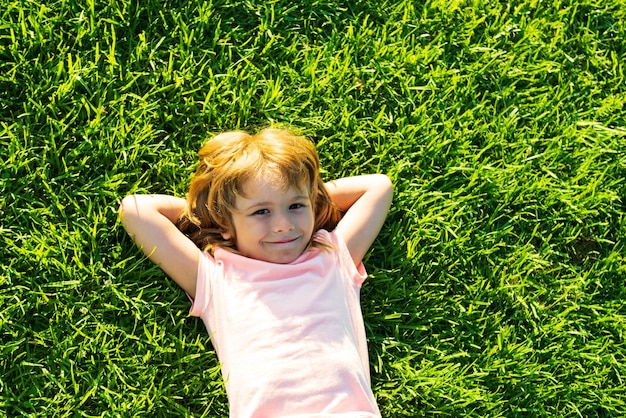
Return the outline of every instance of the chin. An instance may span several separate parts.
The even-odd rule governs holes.
[[[306,249],[306,248],[296,252],[290,252],[282,254],[280,254],[280,253],[270,257],[268,257],[272,260],[270,261],[278,264],[286,264],[290,263],[294,261],[303,254]]]
[[[301,254],[299,254],[295,256],[286,257],[288,256],[282,256],[272,257],[266,261],[278,264],[288,264],[296,260]]]

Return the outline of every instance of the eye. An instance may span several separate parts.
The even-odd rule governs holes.
[[[291,205],[290,206],[289,208],[293,210],[301,209],[301,208],[305,207],[305,205],[301,203],[295,203]]]
[[[267,209],[261,209],[256,211],[251,215],[265,215],[269,214],[269,210]]]

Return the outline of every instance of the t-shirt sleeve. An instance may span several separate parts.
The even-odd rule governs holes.
[[[339,262],[342,267],[355,284],[359,287],[363,284],[367,277],[367,273],[362,262],[355,266],[351,255],[343,238],[335,231],[328,233],[328,238],[335,247],[336,245]]]
[[[198,263],[196,286],[196,293],[195,298],[190,298],[192,305],[189,314],[192,316],[200,316],[207,310],[211,295],[211,274],[214,268],[215,261],[211,255],[206,252],[201,252]]]

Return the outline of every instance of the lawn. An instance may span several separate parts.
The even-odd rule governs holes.
[[[226,1],[0,0],[0,416],[63,417],[227,417],[227,402],[215,355],[202,321],[188,316],[189,303],[183,292],[140,253],[118,223],[117,210],[122,197],[131,193],[167,193],[183,196],[201,144],[218,131],[286,125],[316,141],[326,179],[370,172],[387,173],[396,186],[388,221],[365,261],[370,276],[361,294],[368,337],[373,387],[384,417],[626,416],[626,0],[417,1],[397,0]]]

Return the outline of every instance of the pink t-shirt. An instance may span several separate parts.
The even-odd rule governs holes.
[[[204,321],[222,366],[222,372],[230,405],[230,416],[234,418],[263,417],[345,417],[362,418],[381,417],[371,389],[365,333],[359,300],[360,288],[367,276],[363,265],[355,267],[344,241],[339,235],[322,230],[317,233],[316,240],[330,242],[336,249],[328,251],[311,248],[290,264],[275,264],[244,257],[222,249],[216,249],[213,256],[203,252],[199,263],[196,296],[190,312]]]

